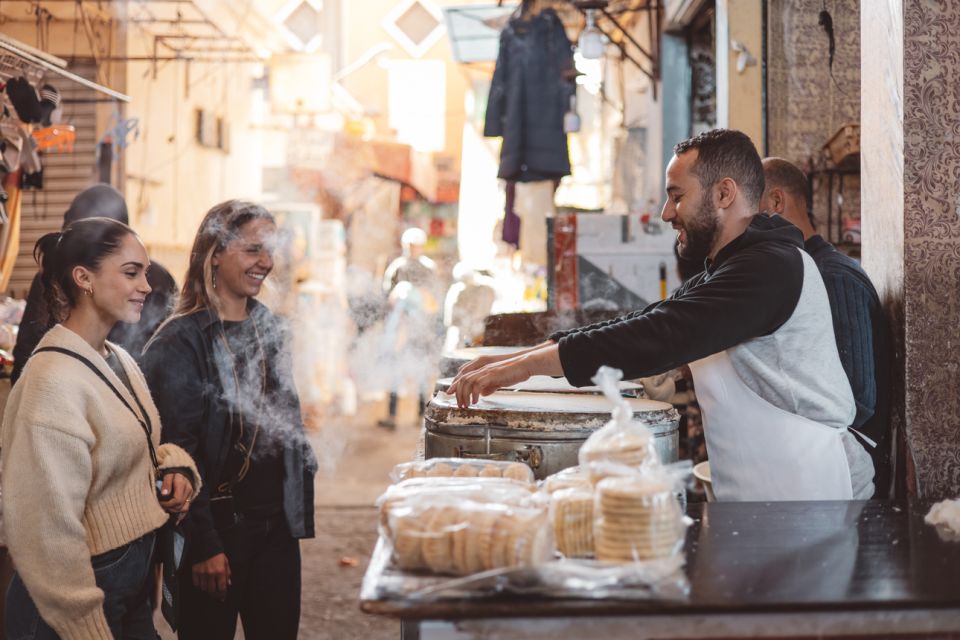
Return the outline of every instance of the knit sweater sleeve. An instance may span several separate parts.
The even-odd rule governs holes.
[[[112,638],[103,609],[103,592],[97,587],[82,519],[93,472],[91,453],[94,436],[80,408],[62,401],[63,395],[53,381],[30,380],[31,387],[24,390],[24,396],[6,429],[3,457],[4,525],[10,551],[19,572],[43,619],[64,639]],[[50,412],[51,398],[59,398],[55,412]]]
[[[489,91],[485,115],[485,121],[483,135],[487,137],[499,137],[504,135],[503,117],[504,118],[507,84],[507,71],[511,62],[508,54],[510,37],[505,28],[500,35],[498,54]]]

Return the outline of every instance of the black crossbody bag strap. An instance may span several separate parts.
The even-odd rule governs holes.
[[[155,471],[159,471],[159,463],[152,439],[152,426],[149,415],[145,410],[136,393],[131,388],[130,392],[142,412],[143,420],[137,413],[111,381],[87,358],[71,350],[58,347],[43,347],[35,350],[34,354],[42,352],[55,352],[69,356],[83,363],[101,379],[113,392],[116,396],[131,413],[140,425],[146,437],[150,457]]]

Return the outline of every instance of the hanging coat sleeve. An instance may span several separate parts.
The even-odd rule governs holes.
[[[505,107],[506,91],[507,67],[509,63],[508,49],[506,33],[509,27],[505,27],[500,36],[500,41],[497,59],[488,97],[483,135],[487,137],[499,137],[503,135],[503,123]]]

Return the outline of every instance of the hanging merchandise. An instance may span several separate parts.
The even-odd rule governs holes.
[[[139,118],[123,118],[118,109],[115,109],[108,124],[107,129],[98,142],[96,150],[97,159],[99,163],[101,151],[104,145],[112,146],[112,156],[118,157],[124,149],[139,138],[140,132]]]
[[[43,167],[40,156],[38,144],[32,135],[24,134],[24,141],[20,159],[21,174],[22,178],[21,185],[23,189],[43,189]]]
[[[24,138],[19,128],[11,119],[0,120],[0,152],[2,152],[2,158],[0,158],[0,169],[6,173],[11,173],[17,170],[20,165],[20,159]]]
[[[560,19],[554,10],[547,8],[534,15],[524,2],[525,11],[510,21],[501,33],[499,51],[487,104],[484,132],[485,137],[503,137],[498,178],[525,182],[560,179],[571,172],[564,123],[564,117],[575,91],[573,58],[572,49]]]
[[[40,90],[40,98],[41,122],[44,127],[49,127],[55,122],[59,122],[62,113],[58,113],[61,100],[61,96],[59,90],[54,86],[46,83]]]
[[[68,153],[73,151],[73,147],[76,141],[76,129],[71,125],[64,125],[53,125],[40,129],[35,129],[30,133],[37,143],[39,151],[46,151],[50,150],[61,153]]]
[[[40,123],[42,116],[40,99],[35,89],[25,77],[10,78],[6,84],[5,91],[20,120],[25,123]]]

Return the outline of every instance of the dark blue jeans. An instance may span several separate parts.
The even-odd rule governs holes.
[[[118,640],[157,640],[158,636],[152,620],[152,608],[149,597],[153,582],[152,560],[156,533],[152,532],[128,544],[92,558],[92,564],[97,585],[105,594],[103,609],[113,636]],[[19,574],[15,573],[7,592],[5,630],[7,640],[55,640],[59,637],[41,617]]]

